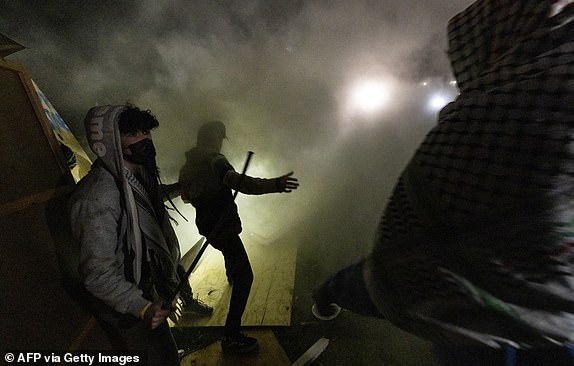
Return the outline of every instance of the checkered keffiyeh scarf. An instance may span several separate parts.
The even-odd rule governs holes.
[[[437,342],[480,343],[494,346],[509,344],[516,346],[574,342],[574,20],[574,9],[570,2],[497,0],[485,0],[476,2],[449,21],[449,56],[460,92],[456,100],[441,111],[437,125],[427,135],[398,181],[380,224],[378,241],[369,259],[365,276],[371,296],[383,314],[398,326]]]
[[[145,168],[136,176],[125,168],[124,174],[132,191],[134,199],[142,241],[145,249],[144,260],[148,262],[151,278],[156,290],[162,299],[166,299],[170,297],[177,286],[179,281],[177,270],[180,257],[179,241],[171,225],[158,191],[159,189],[157,177]]]

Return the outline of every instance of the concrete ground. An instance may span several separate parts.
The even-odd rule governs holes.
[[[311,294],[314,287],[326,276],[314,260],[308,260],[303,251],[299,257],[296,278],[291,327],[274,328],[275,335],[291,360],[295,360],[317,340],[322,337],[328,338],[331,342],[314,364],[328,366],[346,365],[419,366],[431,366],[438,365],[433,356],[430,343],[422,340],[398,329],[385,320],[361,316],[345,310],[335,319],[331,321],[319,321],[314,318],[310,311],[312,304]]]

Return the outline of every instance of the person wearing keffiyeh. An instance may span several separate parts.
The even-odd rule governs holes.
[[[446,365],[503,364],[506,349],[506,364],[526,364],[528,358],[542,357],[544,365],[573,364],[567,350],[574,339],[574,100],[574,7],[573,1],[509,0],[479,0],[451,19],[448,26],[448,54],[460,93],[456,99],[441,110],[437,125],[429,132],[400,176],[378,227],[378,237],[370,254],[360,262],[336,273],[315,290],[313,313],[320,319],[333,319],[343,307],[362,314],[384,318],[401,328],[434,342]]]
[[[132,106],[114,106],[100,106],[90,109],[85,120],[88,143],[98,158],[87,175],[78,184],[69,202],[72,231],[80,247],[80,259],[79,270],[83,285],[91,297],[88,302],[96,318],[107,332],[114,348],[118,350],[131,350],[147,352],[148,365],[179,365],[177,348],[166,320],[170,314],[171,306],[163,303],[163,299],[170,299],[179,282],[180,260],[179,244],[159,192],[158,171],[155,161],[155,149],[149,132],[160,124],[151,113]],[[192,293],[188,285],[186,293]]]

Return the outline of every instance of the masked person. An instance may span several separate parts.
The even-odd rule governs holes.
[[[342,307],[365,315],[384,317],[399,327],[434,342],[439,356],[445,365],[574,365],[567,346],[574,341],[574,174],[573,124],[574,72],[574,3],[570,1],[547,1],[479,0],[450,20],[448,28],[449,46],[448,53],[460,93],[456,100],[441,110],[437,124],[428,134],[399,178],[378,228],[378,238],[368,258],[335,273],[315,290],[313,312],[320,319],[333,319]]]
[[[132,106],[99,106],[91,109],[84,120],[89,146],[98,157],[90,171],[79,183],[69,202],[72,231],[80,247],[80,258],[79,271],[85,288],[90,295],[89,306],[107,333],[115,349],[147,351],[148,365],[179,365],[177,348],[166,320],[170,312],[170,304],[164,304],[164,300],[170,298],[179,281],[178,271],[181,271],[179,245],[161,197],[154,148],[150,131],[159,125],[157,119],[148,111],[144,111]],[[188,302],[194,302],[191,290],[188,285],[185,291]]]
[[[224,155],[220,153],[226,133],[225,125],[220,120],[204,123],[200,128],[197,137],[197,145],[186,153],[186,161],[180,172],[179,180],[182,200],[193,205],[196,211],[196,224],[199,231],[213,247],[221,251],[224,257],[228,281],[233,286],[224,334],[221,344],[223,350],[241,353],[245,353],[255,350],[258,345],[257,340],[240,333],[241,321],[249,295],[253,278],[251,266],[243,244],[239,236],[242,230],[241,222],[236,205],[233,199],[232,189],[247,194],[262,194],[280,192],[290,192],[298,188],[298,180],[292,176],[293,172],[273,179],[254,178],[249,176],[242,176],[236,172]]]

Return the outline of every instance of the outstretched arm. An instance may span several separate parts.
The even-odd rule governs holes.
[[[297,189],[299,185],[298,180],[297,178],[291,176],[295,173],[292,171],[275,179],[278,181],[279,188],[281,189],[280,192],[285,192],[289,193],[290,192]]]
[[[293,172],[283,175],[279,177],[270,179],[250,177],[251,176],[244,176],[240,188],[239,185],[241,175],[233,170],[229,170],[225,175],[222,182],[230,187],[230,188],[238,190],[245,194],[259,195],[260,194],[272,193],[291,192],[299,187],[298,179],[292,176]]]

